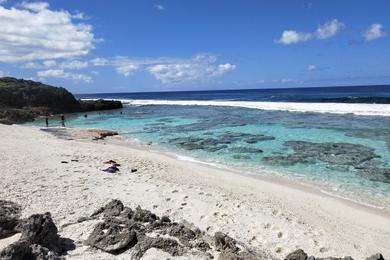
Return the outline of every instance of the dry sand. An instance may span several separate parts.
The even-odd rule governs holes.
[[[69,259],[127,259],[128,255],[124,254],[115,256],[83,245],[83,240],[87,238],[96,222],[90,221],[74,224],[78,218],[89,215],[110,200],[115,198],[132,207],[139,205],[160,215],[169,215],[174,221],[186,220],[194,224],[211,235],[218,231],[223,231],[238,240],[254,247],[263,249],[278,258],[282,258],[288,253],[298,248],[304,249],[309,255],[324,256],[342,256],[349,255],[357,259],[361,259],[380,251],[385,257],[390,258],[390,219],[388,211],[367,208],[282,182],[271,181],[177,159],[164,154],[137,148],[116,138],[98,141],[92,141],[84,131],[80,136],[80,130],[71,130],[72,136],[78,140],[64,140],[33,127],[0,125],[0,164],[1,168],[0,199],[9,200],[19,203],[23,208],[23,216],[50,211],[61,235],[75,240],[77,248],[69,253]],[[122,165],[118,174],[110,174],[101,171],[102,162],[113,158]],[[144,259],[165,259],[170,256],[154,249],[145,255]],[[13,239],[0,240],[0,248]],[[132,168],[138,168],[137,173],[131,173]]]

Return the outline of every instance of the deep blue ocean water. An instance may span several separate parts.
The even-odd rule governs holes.
[[[255,90],[181,92],[98,94],[78,95],[79,98],[93,98],[118,99],[124,101],[125,107],[120,110],[87,113],[87,117],[82,114],[74,114],[66,115],[66,125],[72,127],[112,129],[141,144],[151,144],[154,149],[177,154],[179,159],[198,160],[216,165],[232,167],[247,173],[285,178],[295,182],[305,183],[327,193],[370,205],[390,208],[390,105],[388,101],[390,97],[390,86],[366,86],[357,87]],[[49,120],[52,125],[58,124],[57,117]],[[34,125],[43,125],[43,121],[37,120]],[[372,104],[380,100],[382,104]],[[351,102],[355,104],[345,104]]]

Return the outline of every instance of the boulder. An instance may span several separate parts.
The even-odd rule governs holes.
[[[301,249],[299,249],[295,251],[288,254],[285,258],[285,260],[306,260],[308,259],[308,255]]]
[[[240,249],[236,246],[236,240],[221,232],[216,232],[214,236],[214,238],[215,246],[218,251],[223,251],[236,252]]]
[[[385,260],[382,254],[380,253],[376,253],[378,254],[375,254],[365,259],[368,260]]]
[[[97,215],[102,214],[106,217],[111,217],[120,215],[124,208],[124,206],[122,202],[118,200],[114,199],[115,200],[112,200],[103,207],[100,208],[91,215],[92,217]]]
[[[137,239],[136,232],[132,230],[130,226],[116,221],[110,221],[106,220],[106,221],[97,224],[92,232],[86,241],[85,240],[86,244],[110,253],[114,253],[132,246],[136,243]]]
[[[37,244],[47,248],[52,251],[59,252],[59,253],[63,252],[61,241],[58,235],[58,231],[56,226],[53,221],[49,212],[43,214],[35,214],[24,220],[21,225],[21,229],[22,231],[21,236],[21,240],[27,241],[31,244]]]
[[[0,239],[7,237],[16,233],[17,231],[17,225],[18,225],[21,212],[21,207],[17,204],[13,202],[10,201],[0,200]]]

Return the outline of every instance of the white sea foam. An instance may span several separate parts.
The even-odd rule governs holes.
[[[390,104],[374,104],[352,103],[309,103],[287,102],[268,102],[246,101],[214,101],[192,100],[142,100],[120,99],[116,99],[126,105],[161,105],[202,106],[215,106],[238,107],[255,109],[297,112],[333,113],[338,114],[350,114],[370,116],[390,116]]]

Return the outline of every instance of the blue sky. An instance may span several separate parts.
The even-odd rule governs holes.
[[[63,86],[76,93],[222,89],[331,86],[343,85],[390,84],[390,1],[315,0],[309,1],[242,1],[236,0],[150,1],[146,0],[122,1],[78,1],[56,0],[45,2],[0,0],[0,75],[32,79],[59,86]]]

